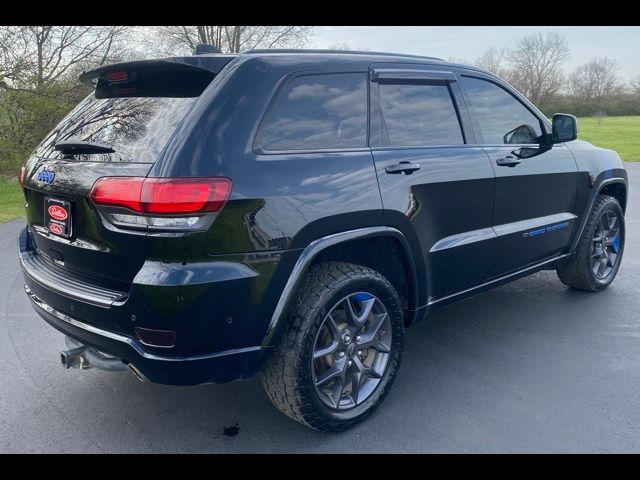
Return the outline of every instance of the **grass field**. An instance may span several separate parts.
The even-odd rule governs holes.
[[[640,116],[623,116],[619,117],[584,117],[578,119],[579,131],[579,138],[586,140],[597,146],[616,150],[623,160],[636,162],[640,160]]]
[[[24,198],[19,185],[16,179],[4,177],[0,177],[0,223],[5,222],[20,217],[24,215]]]
[[[591,117],[584,117],[579,119],[579,138],[586,140],[598,146],[616,150],[624,161],[640,162],[640,116],[626,116],[624,117],[605,117],[601,118]],[[5,177],[0,177],[0,223],[5,222],[24,215],[23,197],[17,180]]]

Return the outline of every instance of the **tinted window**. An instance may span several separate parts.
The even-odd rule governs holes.
[[[297,77],[288,82],[281,90],[268,112],[264,121],[260,145],[264,150],[307,150],[366,147],[367,109],[366,73],[344,73],[342,74],[322,74]]]
[[[542,132],[540,122],[522,103],[501,87],[489,81],[470,77],[462,77],[462,83],[467,93],[483,139],[480,143],[493,144],[539,143]]]
[[[101,143],[112,146],[116,153],[108,154],[76,155],[76,160],[154,163],[169,139],[196,99],[190,98],[139,97],[96,99],[93,92],[75,108],[42,142],[36,149],[35,155],[46,158],[62,158],[62,154],[54,149],[56,142],[64,140],[77,140]]]
[[[379,84],[379,90],[383,121],[382,122],[383,136],[387,136],[388,144],[392,146],[410,146],[453,145],[465,143],[449,89],[446,85],[406,84]]]

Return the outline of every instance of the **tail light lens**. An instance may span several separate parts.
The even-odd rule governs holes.
[[[229,178],[223,177],[200,178],[198,177],[182,178],[111,177],[102,177],[95,182],[89,196],[94,204],[113,207],[122,207],[141,215],[131,215],[121,212],[113,213],[112,217],[117,223],[140,227],[170,228],[175,227],[190,227],[199,224],[199,217],[193,215],[215,213],[222,210],[228,199],[231,192],[232,182]]]
[[[186,214],[208,212],[220,212],[230,195],[232,183],[227,177],[201,178],[156,178],[134,177],[104,177],[97,180],[90,193],[90,197],[95,204],[125,207],[135,212],[145,214]]]
[[[140,200],[144,212],[152,214],[174,214],[202,212],[218,212],[222,209],[228,198],[231,190],[231,180],[227,178],[212,178],[208,179],[188,178],[167,179],[163,178],[153,178],[144,180]]]

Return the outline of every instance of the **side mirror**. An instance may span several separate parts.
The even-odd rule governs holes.
[[[561,143],[571,141],[576,139],[578,134],[578,128],[577,119],[574,115],[561,113],[553,114],[552,123],[552,135],[554,143]]]

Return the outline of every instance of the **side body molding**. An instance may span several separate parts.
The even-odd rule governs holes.
[[[392,237],[397,240],[401,246],[401,252],[407,268],[409,291],[409,305],[418,308],[417,301],[417,278],[413,255],[405,236],[398,230],[391,227],[377,226],[356,229],[337,233],[322,237],[312,242],[303,250],[295,264],[272,315],[267,331],[262,342],[263,346],[270,345],[273,341],[286,309],[294,293],[317,255],[323,250],[337,244],[359,239],[375,237]]]

